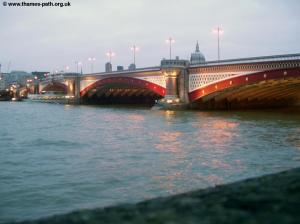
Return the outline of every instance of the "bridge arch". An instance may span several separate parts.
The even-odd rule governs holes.
[[[157,99],[159,99],[165,96],[166,90],[164,87],[148,81],[136,78],[128,77],[110,77],[108,78],[104,78],[97,81],[88,86],[80,91],[80,96],[84,101],[96,95],[98,99],[102,99],[106,102],[113,102],[120,103],[125,102],[130,103],[134,103],[135,100],[140,102],[138,103],[149,101],[153,102]]]
[[[242,108],[247,107],[251,108],[252,106],[256,108],[259,106],[263,107],[273,105],[283,106],[289,104],[289,102],[293,103],[300,100],[300,68],[279,69],[276,69],[241,75],[237,75],[218,81],[216,81],[201,87],[189,93],[189,100],[193,107],[199,108],[218,109],[226,109],[230,107]]]
[[[43,93],[44,92],[53,92],[65,94],[67,93],[67,86],[63,83],[55,81],[53,81],[49,83],[43,87],[43,88],[39,91]]]

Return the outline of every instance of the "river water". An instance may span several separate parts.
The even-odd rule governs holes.
[[[159,196],[164,196],[207,187],[292,168],[300,165],[300,112],[285,110],[277,112],[270,111],[218,112],[178,111],[163,111],[146,108],[83,106],[73,106],[24,102],[0,102],[0,223],[35,218],[64,213],[78,209],[92,208],[123,203],[131,203]]]

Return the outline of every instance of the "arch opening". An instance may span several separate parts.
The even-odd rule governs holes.
[[[91,85],[85,89],[81,91],[82,103],[89,104],[121,104],[146,105],[150,106],[154,105],[156,100],[162,99],[165,93],[165,88],[152,83],[146,81],[133,78],[123,77],[121,78],[108,78],[100,80]]]
[[[58,82],[52,82],[48,84],[41,90],[42,95],[43,94],[50,94],[48,93],[55,94],[60,94],[64,95],[67,94],[67,86],[65,84]]]

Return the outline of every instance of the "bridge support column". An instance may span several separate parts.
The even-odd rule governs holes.
[[[187,105],[189,104],[189,99],[188,95],[189,89],[189,74],[187,69],[183,69],[185,70],[182,70],[178,77],[178,81],[179,95],[180,102],[182,102],[182,104]]]
[[[67,87],[67,94],[66,98],[68,99],[68,103],[79,104],[80,102],[80,76],[78,75],[73,75],[75,76],[71,76],[65,77],[65,83]]]
[[[178,83],[178,77],[181,71],[178,69],[165,69],[163,73],[164,73],[165,78],[166,82],[166,94],[165,98],[170,99],[175,99],[179,98],[178,92],[179,94]]]
[[[33,83],[33,93],[35,94],[39,94],[41,89],[42,89],[38,81],[36,80],[34,80]]]
[[[163,106],[166,109],[178,109],[185,108],[188,103],[188,77],[187,68],[190,62],[186,60],[179,60],[178,58],[174,60],[165,60],[165,59],[161,61],[161,70],[165,77],[166,83],[166,94],[164,99],[160,100],[159,104]]]

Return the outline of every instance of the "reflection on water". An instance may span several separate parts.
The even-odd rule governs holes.
[[[129,108],[82,106],[68,106],[44,104],[23,103],[1,103],[0,108],[0,171],[0,223],[11,220],[20,220],[67,212],[75,209],[90,208],[128,202],[134,202],[150,198],[183,192],[229,182],[299,166],[300,162],[300,113],[286,113],[266,111],[240,112],[157,111],[140,108]]]
[[[158,132],[157,138],[158,136],[159,140],[159,144],[155,144],[155,148],[161,151],[173,152],[174,153],[182,153],[183,149],[182,143],[178,138],[183,134],[180,132],[169,132],[163,131],[165,132]]]
[[[206,139],[206,143],[208,146],[215,145],[225,146],[234,140],[233,138],[238,136],[238,129],[237,131],[238,123],[236,122],[232,122],[220,119],[213,121],[211,121],[208,123],[202,125],[203,132],[201,132],[201,135],[200,140],[203,140],[203,135],[205,136],[204,138]],[[220,147],[223,149],[226,151],[226,147]],[[203,147],[206,147],[205,143]]]

